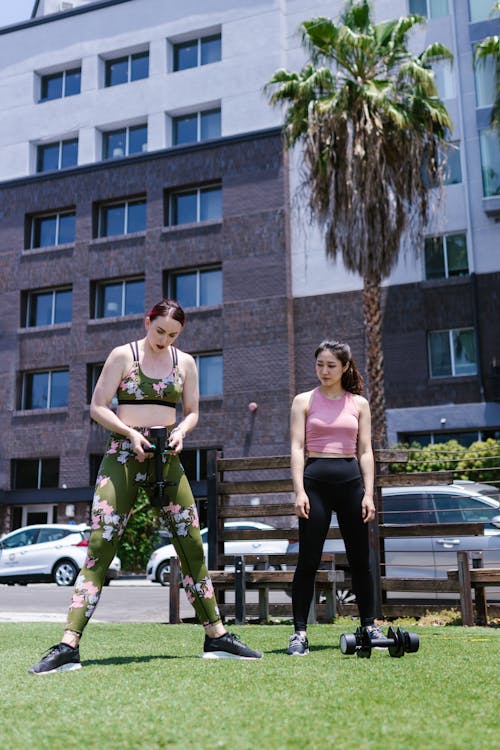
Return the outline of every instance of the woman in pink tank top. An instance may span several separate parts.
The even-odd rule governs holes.
[[[347,344],[336,341],[323,341],[315,351],[315,368],[319,387],[299,394],[293,400],[291,415],[291,467],[295,498],[295,510],[299,520],[299,557],[292,588],[293,609],[295,633],[291,636],[287,654],[306,655],[309,651],[306,631],[308,614],[314,591],[314,582],[333,511],[337,514],[340,530],[344,541],[362,627],[366,627],[373,644],[383,636],[374,619],[374,595],[369,556],[368,523],[375,518],[374,491],[374,461],[371,440],[371,417],[368,401],[362,396],[363,382]]]

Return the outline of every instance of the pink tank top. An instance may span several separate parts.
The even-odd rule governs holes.
[[[306,420],[305,439],[306,452],[322,453],[351,456],[356,455],[357,449],[357,442],[359,413],[352,393],[346,392],[342,398],[333,400],[323,396],[318,387],[313,391]]]

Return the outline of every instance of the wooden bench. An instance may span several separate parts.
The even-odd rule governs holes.
[[[271,616],[291,616],[291,601],[283,604],[269,602],[269,592],[283,589],[289,592],[297,557],[287,552],[280,555],[246,556],[242,566],[257,565],[261,570],[232,571],[223,570],[228,565],[235,566],[235,560],[224,555],[224,542],[249,539],[298,539],[297,523],[291,498],[290,456],[222,458],[214,452],[209,452],[207,470],[208,529],[208,568],[217,592],[220,611],[224,617],[234,616],[243,622],[245,616],[254,616],[264,620]],[[392,603],[385,598],[388,591],[443,592],[460,593],[460,584],[452,577],[440,579],[387,578],[384,574],[384,540],[389,537],[483,534],[483,524],[438,524],[388,525],[372,523],[370,527],[370,544],[376,571],[376,608],[378,617],[421,614],[441,606]],[[381,487],[441,484],[449,484],[454,480],[452,471],[420,473],[387,473],[388,464],[404,464],[408,458],[408,451],[398,450],[375,450],[377,469],[376,487],[380,517],[383,521]],[[325,561],[330,570],[318,572],[315,601],[310,617],[330,620],[337,609],[335,599],[336,588],[343,579],[343,589],[351,585],[344,555],[338,555],[335,562]],[[224,522],[230,519],[258,519],[279,527],[260,530],[233,530],[224,528]],[[171,564],[171,621],[178,621],[178,589],[180,578]],[[245,602],[246,591],[258,590],[258,604]],[[357,606],[343,604],[341,613],[357,615]],[[329,528],[328,538],[340,538],[339,528]],[[226,603],[225,593],[234,592],[235,603]],[[326,603],[319,603],[319,591],[325,591]],[[254,496],[250,502],[245,499],[249,496]],[[284,565],[286,570],[278,569]]]
[[[459,588],[462,620],[463,625],[467,626],[488,624],[488,609],[485,586],[500,585],[500,568],[484,568],[482,557],[465,551],[459,551],[457,555],[457,569],[452,569],[447,571],[448,580]],[[474,590],[474,599],[472,595]]]

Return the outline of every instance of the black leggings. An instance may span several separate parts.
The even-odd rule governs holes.
[[[304,469],[304,487],[310,503],[309,519],[299,518],[299,558],[293,581],[292,592],[293,612],[295,631],[306,630],[308,613],[314,593],[314,578],[320,564],[324,544],[331,520],[332,511],[336,513],[344,542],[352,579],[352,587],[355,594],[362,626],[374,623],[374,595],[369,556],[368,528],[362,519],[361,505],[364,490],[358,462],[355,458],[309,458]]]

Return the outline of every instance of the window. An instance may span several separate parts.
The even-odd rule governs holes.
[[[474,328],[430,332],[428,337],[430,372],[431,377],[443,377],[469,375],[473,375],[477,372]]]
[[[456,97],[455,82],[452,61],[447,59],[441,59],[432,63],[432,68],[438,94],[441,99],[448,99]]]
[[[68,398],[69,370],[55,370],[27,373],[24,374],[23,379],[22,398],[21,409],[25,410],[40,409],[47,409],[68,406]]]
[[[81,67],[48,75],[42,75],[40,81],[40,102],[72,96],[80,93],[81,87]]]
[[[171,287],[171,296],[179,301],[182,307],[197,307],[218,305],[222,305],[222,272],[221,268],[207,268],[203,269],[180,271],[172,274],[170,281]]]
[[[172,141],[174,145],[178,145],[217,138],[221,136],[221,111],[220,108],[189,114],[173,118],[172,123],[173,128]]]
[[[409,0],[409,12],[413,14],[419,15],[430,18],[435,18],[447,16],[449,14],[448,5],[448,0]]]
[[[37,148],[37,173],[55,170],[58,170],[77,165],[78,159],[78,138],[74,138],[45,145],[39,145]]]
[[[91,403],[92,395],[94,390],[103,368],[104,362],[94,363],[87,366],[87,403]],[[118,401],[116,395],[111,400],[111,406],[118,406]]]
[[[58,289],[33,292],[29,292],[26,299],[25,318],[23,326],[27,327],[48,326],[57,324],[70,322],[72,318],[72,291],[70,287],[66,289]]]
[[[146,51],[105,61],[105,86],[108,87],[147,78],[149,75],[149,52]]]
[[[223,359],[222,354],[215,353],[209,354],[196,355],[195,358],[199,374],[200,396],[207,396],[222,395],[223,391]]]
[[[480,143],[483,186],[483,195],[486,197],[500,195],[500,143],[497,132],[491,128],[487,128],[480,131]]]
[[[446,278],[457,276],[463,276],[469,274],[467,253],[466,234],[451,234],[426,238],[425,243],[425,275],[426,279]]]
[[[449,494],[441,493],[436,493],[433,495],[438,515],[438,521],[441,523],[461,523],[463,522],[490,523],[495,516],[498,516],[498,509],[489,504],[487,500],[483,502],[476,498],[450,493]]]
[[[470,18],[471,22],[476,22],[490,19],[494,3],[494,0],[469,0],[469,6]]]
[[[183,449],[182,454],[182,464],[185,471],[186,475],[190,481],[201,481],[207,479],[207,449]]]
[[[95,485],[98,475],[103,456],[102,454],[89,454],[89,483],[91,486]]]
[[[131,315],[140,314],[144,313],[144,279],[130,279],[126,280],[99,284],[96,289],[95,312],[95,318],[102,318]]]
[[[173,61],[174,71],[178,71],[212,63],[221,60],[221,33],[215,35],[207,36],[179,43],[173,45]]]
[[[75,211],[71,211],[32,217],[31,247],[32,249],[55,246],[74,243],[75,237]]]
[[[99,216],[99,237],[106,237],[129,234],[146,230],[146,199],[139,199],[104,205],[101,206]]]
[[[431,495],[427,493],[404,493],[400,495],[395,495],[383,496],[383,501],[384,523],[389,524],[407,524],[436,523],[436,517]]]
[[[451,142],[444,148],[443,155],[446,159],[447,163],[444,178],[444,185],[458,184],[462,182],[460,147],[460,142]]]
[[[222,190],[220,186],[212,186],[204,188],[200,188],[176,192],[170,195],[169,208],[169,223],[174,226],[189,223],[201,222],[211,220],[216,220],[222,218]]]
[[[11,464],[11,485],[12,489],[40,489],[46,487],[51,488],[58,487],[59,481],[59,458],[45,458],[43,459],[14,459]]]
[[[127,127],[103,133],[102,159],[119,158],[143,152],[147,150],[147,125],[137,125],[139,126]]]
[[[475,61],[474,65],[476,102],[477,107],[489,107],[493,105],[496,97],[497,85],[496,68],[494,58],[491,56]]]

